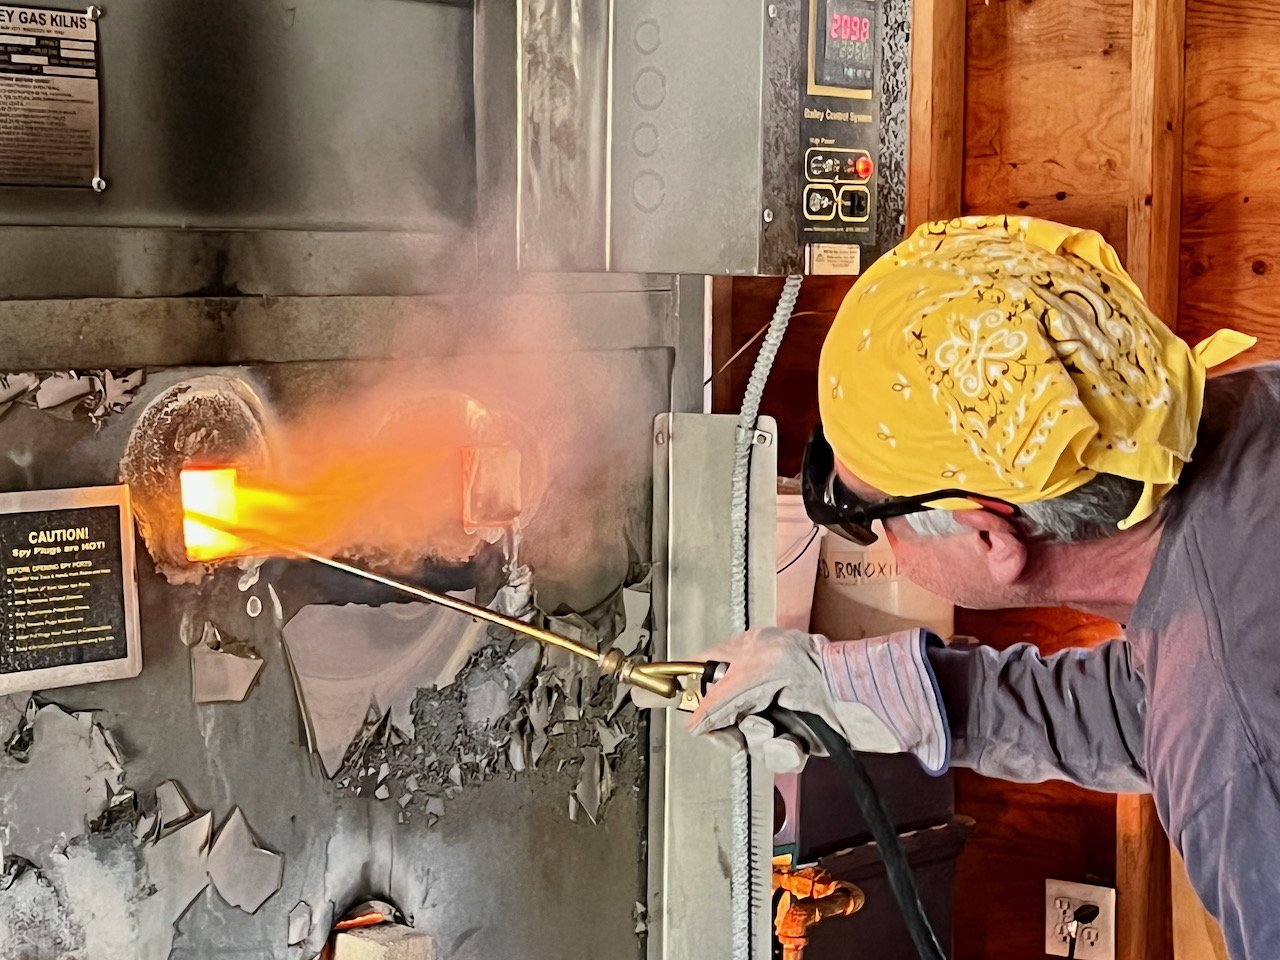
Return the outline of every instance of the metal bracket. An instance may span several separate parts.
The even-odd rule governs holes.
[[[653,714],[650,743],[649,916],[649,960],[700,960],[728,955],[734,934],[726,865],[750,856],[756,881],[764,891],[759,916],[753,917],[752,957],[766,960],[770,949],[769,883],[773,836],[755,836],[749,850],[732,849],[730,757],[719,746],[691,738],[684,730],[685,714],[671,710]],[[693,414],[662,414],[654,427],[654,658],[680,661],[729,636],[730,495],[733,451],[738,432],[737,417]],[[748,546],[750,622],[760,624],[774,623],[776,600],[776,548],[774,540],[776,501],[776,423],[763,417],[753,437]],[[753,813],[772,809],[772,776],[751,778]]]

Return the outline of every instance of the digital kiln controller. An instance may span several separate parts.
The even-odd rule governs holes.
[[[801,79],[800,184],[796,221],[807,274],[852,274],[861,272],[861,249],[875,245],[880,133],[879,101],[876,95],[880,57],[881,29],[880,0],[806,0],[804,74]]]

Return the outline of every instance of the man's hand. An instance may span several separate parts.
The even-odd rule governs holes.
[[[885,753],[911,752],[929,774],[941,774],[949,763],[950,737],[941,699],[925,652],[926,644],[940,642],[923,628],[859,641],[832,642],[821,636],[772,628],[750,631],[703,653],[696,659],[725,661],[730,665],[723,679],[712,685],[692,718],[689,731],[699,735],[733,728],[776,703],[783,708],[817,714],[840,731],[855,750]],[[759,739],[758,725],[752,721],[749,739]]]

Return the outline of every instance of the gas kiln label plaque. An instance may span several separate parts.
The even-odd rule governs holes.
[[[73,11],[31,7],[0,5],[0,186],[104,187],[100,177],[100,100],[96,9]]]
[[[126,487],[110,487],[0,494],[0,694],[132,676],[140,672],[141,656],[137,633],[138,618],[131,515]]]

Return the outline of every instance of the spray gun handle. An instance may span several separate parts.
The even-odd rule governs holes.
[[[710,660],[704,664],[700,685],[700,694],[705,695],[710,686],[723,678],[730,665],[726,662]]]
[[[679,694],[676,708],[683,712],[695,712],[711,685],[723,678],[729,667],[728,663],[713,660],[704,663],[698,675],[689,677]]]
[[[602,672],[617,679],[621,683],[640,688],[665,699],[674,701],[673,706],[684,712],[694,712],[710,684],[723,677],[728,665],[720,662],[676,661],[644,661],[626,655],[616,648],[611,648],[599,656],[599,665]]]
[[[701,665],[701,669],[694,673],[687,675],[677,694],[676,709],[682,712],[692,712],[696,711],[711,685],[723,678],[729,666],[728,662],[708,661]]]

